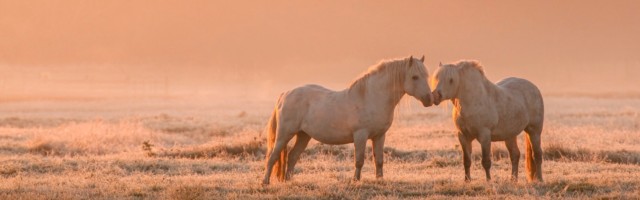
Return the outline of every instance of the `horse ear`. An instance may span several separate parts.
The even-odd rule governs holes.
[[[441,62],[439,62],[439,66],[442,67],[443,66]]]
[[[413,64],[413,56],[410,56],[409,61],[409,66],[412,66]]]
[[[420,61],[424,63],[425,56],[423,55],[420,60]]]

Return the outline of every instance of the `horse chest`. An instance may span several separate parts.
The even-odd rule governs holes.
[[[364,129],[365,126],[367,130],[373,134],[376,134],[380,132],[384,133],[390,127],[393,120],[393,112],[372,112],[370,113],[365,113],[362,119],[366,119],[367,120],[363,120],[361,125]]]
[[[469,123],[467,121],[464,117],[456,117],[458,118],[454,118],[454,122],[458,130],[459,130],[468,137],[473,138],[475,138],[476,135],[474,129],[476,128]]]
[[[480,112],[461,110],[454,110],[453,115],[454,121],[457,125],[467,127],[485,127],[489,128],[490,127],[495,126],[498,121],[497,113],[493,112]]]

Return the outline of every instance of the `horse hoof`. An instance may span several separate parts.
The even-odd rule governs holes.
[[[543,180],[541,179],[531,179],[533,180],[529,180],[528,182],[533,183],[543,183]]]

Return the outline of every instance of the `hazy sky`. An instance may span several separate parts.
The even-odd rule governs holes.
[[[426,64],[432,72],[438,62],[451,62],[460,59],[477,59],[483,63],[490,79],[495,81],[508,76],[524,77],[536,82],[545,93],[572,92],[640,92],[640,52],[640,1],[633,1],[348,1],[132,1],[126,0],[100,1],[68,0],[62,1],[0,0],[0,90],[23,94],[43,92],[69,94],[92,91],[147,90],[191,90],[210,93],[222,88],[234,87],[249,88],[256,85],[263,89],[276,85],[287,88],[306,83],[320,83],[339,90],[369,66],[385,58],[426,55]]]

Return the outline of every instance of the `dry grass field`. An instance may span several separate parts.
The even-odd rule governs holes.
[[[520,163],[520,178],[516,183],[510,180],[510,162],[503,143],[493,143],[493,181],[485,181],[480,163],[479,146],[474,142],[474,158],[471,182],[464,182],[460,151],[451,117],[450,108],[442,107],[421,108],[417,102],[405,101],[399,106],[395,121],[388,133],[385,149],[385,176],[383,180],[376,180],[370,150],[363,171],[363,181],[351,182],[354,169],[352,145],[326,145],[312,141],[296,167],[296,173],[291,181],[283,183],[274,181],[268,187],[260,184],[264,168],[265,136],[262,132],[275,100],[254,100],[240,99],[225,101],[213,98],[128,100],[122,99],[43,101],[13,101],[0,103],[0,199],[399,199],[410,198],[449,199],[453,198],[530,199],[640,199],[640,99],[632,97],[546,97],[546,117],[543,135],[544,163],[544,183],[526,183],[523,157]],[[519,141],[520,150],[524,152],[521,135]]]

